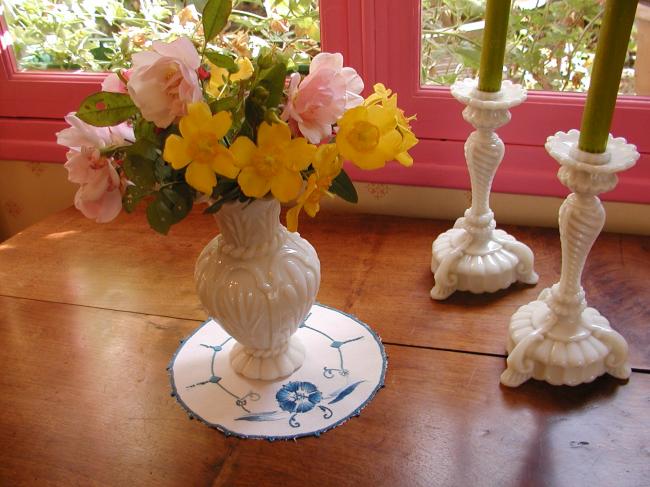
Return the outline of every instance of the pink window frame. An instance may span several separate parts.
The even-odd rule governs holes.
[[[413,151],[415,165],[409,169],[392,163],[380,171],[367,172],[348,168],[356,181],[464,189],[470,188],[463,153],[463,144],[472,128],[461,117],[462,106],[451,96],[447,88],[423,88],[420,84],[420,0],[320,0],[322,50],[342,52],[347,64],[356,68],[366,82],[366,92],[378,81],[399,93],[400,106],[408,113],[418,113],[418,119],[414,126],[420,142]],[[5,42],[6,25],[0,16],[0,160],[23,160],[62,163],[65,159],[65,149],[56,144],[54,133],[65,126],[62,117],[74,109],[85,96],[98,90],[105,75],[56,72],[18,72],[12,50]],[[548,196],[565,196],[566,190],[556,179],[557,164],[544,152],[543,145],[546,137],[557,131],[578,128],[585,96],[581,94],[559,94],[547,92],[531,92],[526,102],[512,111],[512,121],[498,132],[506,144],[506,155],[494,181],[493,190],[499,192]],[[603,196],[608,200],[650,204],[650,138],[644,136],[650,123],[650,97],[619,97],[612,129],[613,134],[625,137],[639,148],[642,157],[634,168],[621,175],[617,189]]]

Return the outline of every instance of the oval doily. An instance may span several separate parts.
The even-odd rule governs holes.
[[[231,368],[228,355],[235,342],[214,320],[208,320],[183,341],[168,366],[172,387],[172,394],[193,419],[197,419],[227,435],[271,440],[315,436],[342,424],[351,417],[358,415],[384,384],[387,361],[383,345],[379,337],[366,325],[354,317],[320,304],[315,304],[296,333],[307,351],[304,365],[289,377],[271,382],[247,379],[235,373]]]

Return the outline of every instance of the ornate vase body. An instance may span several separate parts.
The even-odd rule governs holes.
[[[217,215],[221,233],[206,246],[197,260],[195,274],[197,290],[202,303],[211,316],[237,341],[230,354],[230,361],[235,371],[251,379],[273,380],[290,375],[303,364],[305,353],[304,347],[294,335],[314,303],[320,282],[320,263],[313,247],[297,233],[289,232],[279,221],[280,205],[276,199],[259,199],[249,203],[232,203],[224,205]]]

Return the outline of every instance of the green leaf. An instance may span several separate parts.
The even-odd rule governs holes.
[[[226,203],[237,200],[244,201],[248,198],[241,191],[236,180],[225,178],[220,178],[217,184],[213,190],[212,197],[213,199],[217,199],[217,201],[207,208],[204,212],[210,214],[215,213],[220,210],[222,206]]]
[[[162,183],[168,182],[172,177],[173,171],[172,167],[161,158],[160,157],[155,160],[154,165],[154,176],[157,182]]]
[[[149,225],[157,232],[165,235],[168,233],[171,226],[174,222],[174,216],[161,193],[157,193],[157,197],[148,205],[146,212]]]
[[[235,108],[240,100],[235,96],[231,96],[233,97],[222,98],[214,101],[209,104],[212,113],[216,113],[220,111],[229,111]]]
[[[342,169],[338,176],[333,180],[332,184],[328,190],[333,193],[340,197],[344,200],[351,203],[358,203],[358,195],[354,186],[347,173]]]
[[[127,213],[130,213],[134,211],[138,203],[146,196],[150,194],[150,191],[133,185],[129,185],[126,189],[122,199],[122,203],[124,208]]]
[[[89,96],[83,100],[76,116],[90,125],[102,127],[117,125],[135,115],[139,111],[128,94],[104,92],[99,92]]]
[[[155,160],[159,155],[158,147],[155,143],[149,140],[145,139],[139,139],[134,143],[126,147],[125,151],[127,154],[136,155],[149,160]]]
[[[154,124],[142,118],[139,118],[134,125],[134,134],[137,140],[142,139],[150,141],[157,144],[159,138],[156,132],[156,129]]]
[[[278,106],[282,99],[287,70],[286,62],[280,59],[276,59],[276,64],[265,70],[260,73],[260,78],[257,85],[264,87],[268,92],[268,97],[265,104],[267,108],[273,108]]]
[[[203,10],[203,14],[202,20],[204,31],[205,41],[206,43],[210,41],[223,30],[226,25],[232,9],[232,0],[208,0]]]
[[[100,46],[89,50],[89,52],[93,55],[94,59],[102,61],[110,61],[112,56],[114,55],[114,51],[112,49],[105,47],[104,43],[100,41]]]
[[[227,69],[231,73],[235,73],[239,71],[239,66],[235,62],[233,58],[227,55],[218,53],[214,51],[206,51],[205,55],[207,59],[217,66]]]
[[[128,154],[123,164],[123,168],[127,178],[140,188],[145,189],[151,189],[154,187],[156,180],[154,170],[154,161],[141,156],[137,154]]]
[[[187,216],[192,208],[193,202],[193,195],[192,191],[188,185],[184,183],[179,183],[169,187],[163,188],[161,191],[162,196],[173,217],[173,223],[177,223]]]

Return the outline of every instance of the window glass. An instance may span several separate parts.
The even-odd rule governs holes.
[[[589,75],[593,61],[603,9],[602,2],[583,0],[514,0],[510,18],[510,32],[506,49],[504,78],[524,85],[527,89],[568,92],[586,92],[589,85]],[[476,75],[478,71],[484,23],[483,19],[485,2],[477,0],[421,0],[421,84],[431,86],[450,85],[457,79]],[[623,94],[635,94],[635,65],[637,54],[637,26],[632,33],[628,55],[622,77],[619,92]],[[640,73],[636,75],[650,77],[650,73]]]
[[[3,14],[8,26],[19,70],[78,70],[100,72],[126,67],[132,53],[148,48],[153,40],[171,40],[180,36],[190,36],[199,42],[202,32],[199,13],[205,4],[205,0],[192,2],[171,0],[0,0]],[[226,31],[216,42],[218,46],[231,48],[243,55],[254,55],[256,50],[263,46],[274,45],[286,49],[296,62],[305,60],[317,53],[320,45],[320,24],[318,14],[318,0],[255,0],[234,2],[231,22]]]

